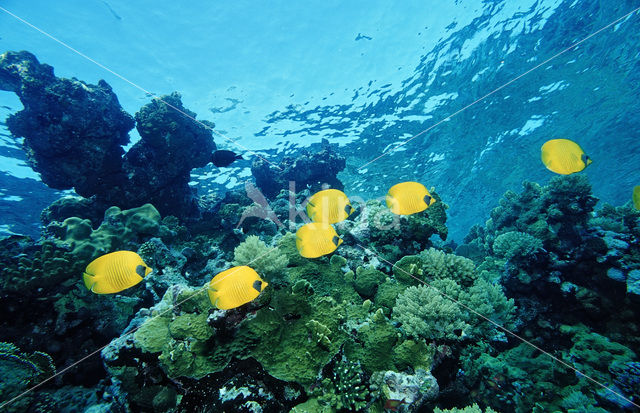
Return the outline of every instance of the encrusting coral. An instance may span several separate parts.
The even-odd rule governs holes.
[[[69,245],[72,254],[78,259],[84,260],[88,263],[100,255],[122,249],[131,249],[136,250],[138,245],[144,240],[153,237],[170,236],[171,232],[162,224],[160,214],[152,204],[145,205],[127,210],[122,210],[115,206],[108,209],[101,225],[94,230],[89,220],[73,217],[65,219],[62,223],[51,223],[46,230],[55,236],[54,241],[58,245]]]

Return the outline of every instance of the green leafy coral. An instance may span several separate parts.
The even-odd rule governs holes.
[[[161,302],[154,307],[149,318],[144,320],[133,336],[135,346],[146,353],[159,353],[160,364],[169,378],[185,377],[200,378],[210,373],[222,370],[236,350],[240,349],[234,346],[242,346],[242,339],[233,344],[215,342],[213,329],[208,323],[209,312],[212,308],[205,290],[176,286],[167,291]],[[175,303],[182,303],[179,307],[174,308]]]

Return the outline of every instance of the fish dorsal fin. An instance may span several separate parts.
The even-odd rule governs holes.
[[[256,291],[261,292],[262,288],[262,281],[258,280],[257,280],[253,282],[252,286]]]
[[[137,265],[135,271],[140,277],[144,278],[146,274],[146,267],[142,265]]]

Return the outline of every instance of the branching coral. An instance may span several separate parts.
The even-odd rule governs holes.
[[[474,403],[473,405],[462,408],[443,409],[437,408],[434,409],[434,413],[491,413],[498,413],[489,407],[484,410]]]
[[[516,308],[513,299],[507,299],[499,284],[493,284],[483,279],[478,279],[475,284],[465,291],[461,292],[459,299],[469,307],[500,325],[511,330],[514,326]],[[495,327],[481,317],[474,313],[469,313],[470,323],[475,331],[486,336],[489,336],[496,331]]]
[[[327,405],[332,407],[339,411],[351,411],[355,412],[362,411],[366,408],[368,400],[371,398],[369,387],[363,371],[359,363],[350,361],[343,357],[342,359],[336,362],[333,368],[332,376],[324,379],[320,387],[316,392],[320,405]]]
[[[397,298],[392,315],[393,319],[401,324],[401,328],[407,336],[415,338],[458,340],[474,336],[486,336],[490,337],[496,333],[495,326],[485,322],[483,318],[468,309],[469,307],[500,325],[509,328],[513,326],[515,306],[513,300],[508,300],[499,285],[492,284],[482,279],[477,280],[472,286],[465,290],[452,279],[445,278],[433,281],[430,287],[423,285],[416,287],[409,287]]]
[[[260,274],[265,276],[268,279],[283,278],[283,271],[289,263],[287,256],[277,249],[267,246],[258,236],[250,235],[239,245],[234,250],[234,265],[246,265],[250,266]]]
[[[493,252],[499,257],[520,262],[526,261],[527,257],[534,254],[542,249],[542,241],[526,233],[515,231],[510,231],[497,236],[493,244]]]
[[[418,339],[460,339],[461,335],[455,333],[453,330],[468,331],[470,327],[466,321],[468,317],[457,304],[443,297],[436,289],[425,286],[411,286],[399,295],[393,310],[393,320],[399,322],[406,335]],[[459,286],[456,285],[457,292],[459,295]]]
[[[448,254],[434,248],[429,248],[416,256],[408,255],[399,260],[394,266],[394,273],[399,280],[411,281],[410,274],[420,279],[432,280],[443,279],[452,279],[464,286],[471,286],[477,277],[475,270],[475,264],[470,259],[452,254]]]

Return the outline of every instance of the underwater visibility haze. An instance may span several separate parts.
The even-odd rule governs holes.
[[[184,2],[106,0],[49,2],[0,1],[0,412],[467,412],[632,412],[640,409],[640,5],[637,1],[526,0],[298,2]]]

